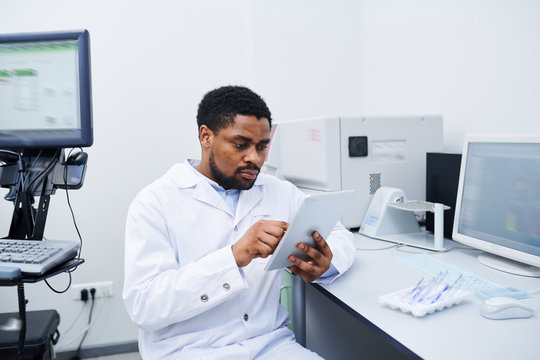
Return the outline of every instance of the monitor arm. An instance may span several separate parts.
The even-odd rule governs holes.
[[[86,167],[87,155],[81,156],[77,153],[65,160],[64,149],[24,150],[15,162],[3,159],[4,165],[0,166],[0,186],[11,188],[4,199],[14,202],[14,209],[8,237],[16,239],[27,239],[42,240],[50,199],[50,195],[54,194],[57,188],[69,190],[82,188]],[[37,208],[34,207],[34,196],[39,196],[39,204]]]

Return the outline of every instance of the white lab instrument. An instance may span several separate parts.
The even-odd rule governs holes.
[[[340,220],[346,228],[359,228],[372,198],[380,186],[394,186],[402,189],[413,199],[425,199],[426,152],[439,152],[443,150],[443,120],[441,116],[352,117],[329,116],[308,118],[277,122],[264,171],[290,181],[307,193],[356,189],[356,194]]]
[[[444,232],[443,211],[450,208],[442,204],[438,204],[425,201],[408,201],[406,197],[405,192],[401,189],[389,187],[380,187],[374,195],[359,232],[364,235],[379,239],[398,243],[431,250],[445,250],[443,234]],[[421,229],[413,212],[424,212],[430,211],[435,213],[434,234]]]

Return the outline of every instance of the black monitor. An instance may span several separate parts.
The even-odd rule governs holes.
[[[90,57],[90,39],[87,29],[77,31],[10,34],[0,34],[0,149],[13,149],[19,151],[31,149],[82,147],[92,146],[93,141]]]
[[[443,234],[445,238],[452,239],[452,234],[455,209],[461,161],[461,154],[428,152],[426,155],[426,200],[430,202],[439,203],[449,206],[451,209],[444,211],[443,222]],[[426,230],[434,233],[434,213],[428,211],[426,214]]]

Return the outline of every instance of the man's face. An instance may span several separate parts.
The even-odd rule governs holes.
[[[252,187],[266,158],[268,145],[270,141],[270,130],[269,121],[265,118],[258,119],[254,116],[236,115],[233,124],[228,127],[220,129],[214,136],[212,143],[209,149],[209,164],[213,180],[226,189],[235,188],[233,189],[247,190]]]

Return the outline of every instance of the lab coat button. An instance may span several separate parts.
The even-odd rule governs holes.
[[[248,318],[248,314],[244,314],[244,320],[247,321],[248,321],[249,317]]]
[[[234,229],[235,232],[238,231],[238,228],[235,224]]]
[[[206,295],[202,295],[200,298],[202,302],[207,302],[208,300],[208,296]]]
[[[229,289],[230,291],[230,285],[228,283],[224,283],[223,286],[224,290],[228,291]]]

